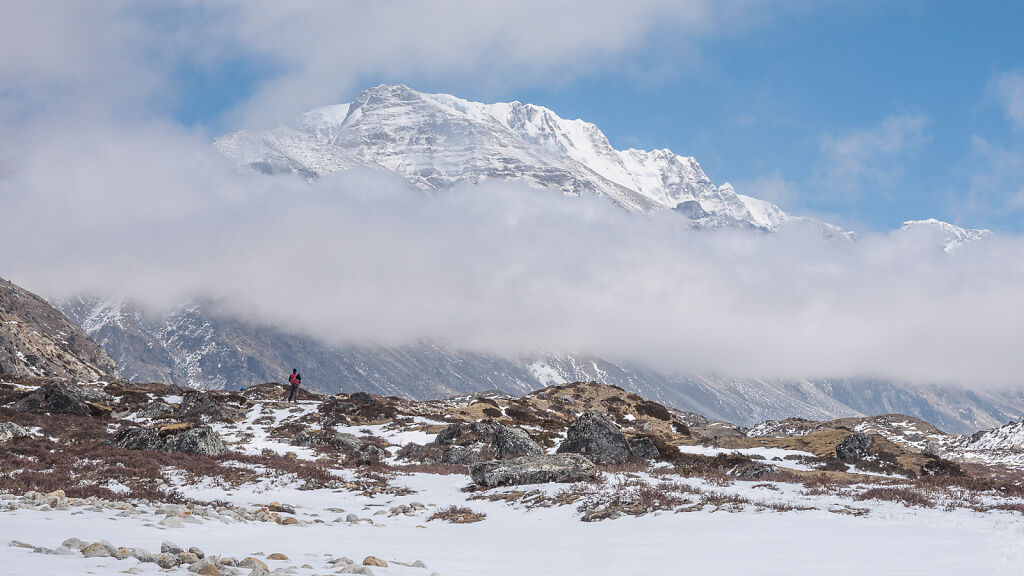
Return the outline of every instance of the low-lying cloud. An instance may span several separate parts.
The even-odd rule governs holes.
[[[594,353],[615,360],[642,362],[664,369],[764,377],[879,376],[913,381],[984,386],[1021,386],[1019,343],[1024,340],[1024,238],[995,237],[944,253],[941,240],[924,230],[864,236],[855,242],[826,240],[814,224],[794,225],[777,234],[688,230],[676,214],[632,215],[599,198],[572,198],[514,183],[493,182],[432,196],[411,188],[395,175],[359,169],[310,183],[295,178],[239,174],[210,146],[208,137],[166,123],[117,128],[80,126],[64,131],[44,130],[46,138],[36,143],[28,136],[0,181],[0,203],[4,208],[0,273],[29,289],[55,298],[85,292],[123,295],[155,307],[171,306],[188,299],[212,299],[236,314],[336,343],[364,342],[401,343],[424,337],[444,339],[457,347],[514,355],[538,351]]]

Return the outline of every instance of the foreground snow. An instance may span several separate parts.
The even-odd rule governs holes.
[[[293,484],[264,483],[233,489],[207,485],[185,488],[186,495],[200,500],[229,502],[254,509],[276,501],[294,506],[299,525],[207,519],[175,529],[157,524],[163,517],[150,511],[135,515],[115,511],[49,510],[13,510],[0,514],[0,538],[56,549],[65,538],[76,537],[86,541],[107,540],[116,545],[157,551],[167,539],[185,547],[197,546],[208,554],[242,558],[258,554],[285,553],[287,561],[265,560],[271,570],[292,567],[287,573],[302,576],[336,571],[327,561],[343,555],[358,561],[371,554],[393,563],[387,568],[372,568],[375,574],[509,575],[530,574],[657,574],[688,573],[788,575],[795,574],[1015,574],[1024,570],[1024,523],[1018,513],[909,508],[894,503],[872,503],[866,516],[856,516],[835,512],[869,504],[846,502],[836,496],[801,496],[799,486],[778,484],[774,490],[743,481],[721,490],[762,500],[812,506],[812,510],[779,512],[727,507],[684,513],[659,513],[591,523],[580,522],[574,505],[532,509],[484,500],[467,500],[465,475],[412,474],[393,481],[417,491],[409,496],[370,496],[346,490],[298,490]],[[137,561],[38,554],[27,548],[0,547],[0,563],[7,574],[116,574],[133,568],[140,574],[187,573],[184,566],[170,571]],[[426,520],[435,510],[451,504],[465,505],[488,516],[480,523],[458,525]],[[426,504],[426,510],[412,516],[387,514],[392,507],[417,501]],[[421,560],[429,570],[393,564]],[[566,486],[546,485],[539,487],[552,495]],[[345,522],[348,513],[359,515],[361,522]]]

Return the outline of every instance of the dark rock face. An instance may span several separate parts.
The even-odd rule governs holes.
[[[603,414],[595,411],[586,411],[567,429],[567,436],[556,451],[560,453],[573,453],[585,455],[596,463],[609,464],[620,464],[629,459],[632,454],[628,443],[618,427]]]
[[[760,463],[756,463],[744,469],[738,477],[743,480],[755,480],[771,474],[779,472],[779,468],[772,464]]]
[[[858,432],[845,437],[836,447],[836,456],[841,460],[851,461],[860,459],[866,454],[868,449],[871,445],[872,441],[869,435]]]
[[[660,456],[660,452],[652,440],[647,437],[637,437],[629,440],[629,446],[632,453],[646,459],[655,459]]]
[[[91,339],[83,330],[73,323],[62,313],[40,297],[0,278],[0,373],[5,373],[18,377],[45,377],[66,379],[70,378],[79,381],[113,380],[120,377],[115,363],[105,351]]]
[[[23,412],[84,415],[101,415],[110,411],[110,406],[114,405],[114,398],[106,393],[86,387],[62,382],[53,382],[40,387],[26,395],[11,405],[11,409]]]
[[[577,454],[559,454],[549,455],[545,454],[537,456],[526,456],[509,460],[486,462],[470,466],[470,476],[477,485],[487,487],[555,482],[573,482],[585,480],[594,477],[596,473],[596,467],[589,459]]]
[[[358,451],[357,451],[350,456],[350,461],[357,465],[367,465],[374,464],[384,459],[388,456],[386,452],[378,446],[372,445],[368,445]]]
[[[540,455],[544,453],[543,448],[539,445],[523,430],[519,428],[508,427],[495,423],[495,433],[491,442],[491,446],[497,459],[506,459],[524,456]]]
[[[206,392],[200,391],[190,391],[185,394],[180,405],[174,413],[175,418],[210,421],[225,421],[230,422],[244,420],[246,415],[239,410],[229,407]]]
[[[120,448],[134,450],[146,450],[210,455],[215,456],[227,452],[219,435],[206,425],[188,426],[178,425],[160,428],[128,427],[121,430],[106,443]]]

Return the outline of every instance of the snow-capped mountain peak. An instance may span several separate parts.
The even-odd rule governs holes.
[[[900,230],[904,232],[914,232],[931,235],[940,239],[945,251],[949,252],[969,242],[976,241],[995,236],[989,229],[967,229],[932,218],[930,219],[904,222]]]
[[[214,144],[239,165],[268,173],[290,172],[313,178],[361,164],[397,172],[423,190],[446,190],[463,183],[477,183],[489,179],[516,180],[569,195],[594,194],[608,198],[631,211],[679,210],[700,227],[740,226],[774,231],[788,216],[774,204],[737,194],[731,185],[715,186],[693,157],[684,157],[667,150],[616,150],[597,126],[581,119],[567,120],[545,107],[517,102],[486,104],[468,101],[451,95],[421,93],[402,85],[381,85],[360,93],[352,103],[321,107],[301,115],[295,125],[264,132],[240,132],[219,138]]]

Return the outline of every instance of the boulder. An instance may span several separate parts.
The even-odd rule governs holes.
[[[492,443],[499,425],[479,422],[469,423],[465,423],[457,422],[450,425],[440,432],[437,436],[435,441],[440,444],[450,445],[455,444],[463,446],[480,442],[487,443]]]
[[[374,445],[367,445],[360,450],[353,453],[350,457],[351,462],[357,465],[368,465],[376,463],[387,458],[388,454],[382,449]]]
[[[443,452],[441,460],[442,464],[457,465],[472,465],[481,462],[481,458],[478,452],[469,447],[457,446],[450,446]]]
[[[194,390],[186,393],[174,414],[177,419],[186,419],[208,421],[237,422],[245,419],[245,414],[241,411],[226,405],[223,401],[216,398],[208,392]]]
[[[365,566],[388,567],[388,563],[374,556],[368,556],[361,562]]]
[[[739,478],[743,480],[756,480],[768,475],[776,473],[780,471],[776,465],[764,463],[754,463],[746,468],[739,474]]]
[[[872,443],[871,437],[865,433],[856,432],[845,437],[836,447],[836,455],[840,460],[851,461],[858,460],[867,454],[868,449]]]
[[[30,436],[31,434],[22,427],[12,422],[0,422],[0,443],[5,443],[15,438]]]
[[[300,446],[311,448],[324,448],[344,452],[354,452],[362,449],[364,442],[354,435],[346,433],[341,433],[331,430],[304,430],[295,436],[293,443]]]
[[[102,415],[110,412],[110,408],[115,402],[113,397],[101,391],[79,385],[62,382],[53,382],[42,386],[24,396],[10,406],[12,410],[23,412],[82,415]]]
[[[227,452],[219,435],[207,425],[178,424],[164,427],[126,427],[117,432],[106,444],[129,450],[147,450],[211,455],[215,456]]]
[[[607,464],[620,464],[629,459],[632,454],[630,447],[624,436],[617,426],[602,413],[594,411],[586,411],[567,428],[567,436],[557,449],[557,453],[574,453],[584,455],[596,463]]]
[[[486,462],[470,466],[470,476],[477,485],[487,487],[555,482],[572,482],[584,480],[594,477],[596,473],[596,466],[588,459],[578,454],[567,453],[550,455],[525,456],[509,460]]]
[[[628,443],[630,449],[633,454],[646,459],[655,459],[659,457],[660,453],[654,442],[648,437],[636,437],[631,439]]]
[[[524,456],[540,455],[544,453],[543,448],[539,445],[523,430],[519,428],[508,427],[498,424],[494,424],[495,431],[491,444],[497,459],[506,459]]]

